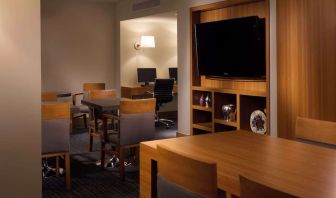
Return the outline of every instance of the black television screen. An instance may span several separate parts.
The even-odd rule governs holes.
[[[137,68],[137,70],[138,82],[142,82],[146,84],[146,85],[150,83],[148,82],[154,82],[157,76],[156,73],[156,68]]]
[[[199,75],[204,75],[212,77],[243,78],[246,79],[265,79],[266,73],[265,36],[265,19],[261,19],[255,15],[250,17],[239,18],[199,24],[195,24],[195,31],[197,66]]]
[[[176,83],[177,81],[177,68],[176,67],[172,67],[170,68],[169,69],[169,78],[174,78]]]

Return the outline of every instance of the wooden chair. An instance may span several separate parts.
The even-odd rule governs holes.
[[[92,90],[105,90],[105,83],[84,83],[83,86],[83,92],[74,94],[72,96],[72,101],[73,105],[71,109],[71,118],[73,122],[75,120],[73,119],[81,118],[81,116],[84,122],[84,127],[87,128],[87,114],[89,113],[89,109],[87,106],[77,103],[77,102],[79,98],[77,97],[81,97],[83,98],[87,97],[87,93]]]
[[[240,176],[240,198],[296,198],[296,196],[291,195],[287,193],[283,192],[280,191],[267,186],[256,182],[243,176]]]
[[[296,126],[295,137],[302,140],[310,141],[318,143],[329,144],[329,146],[336,146],[336,122],[332,122],[299,117],[297,117],[296,124]]]
[[[58,93],[49,91],[47,92],[42,92],[41,94],[41,98],[42,102],[53,102],[57,101],[57,94]]]
[[[48,103],[42,104],[42,158],[56,157],[56,176],[60,175],[59,174],[59,157],[65,158],[65,171],[66,175],[65,177],[66,189],[69,190],[71,189],[70,173],[70,148],[69,144],[70,122],[70,104],[66,103],[56,103]]]
[[[167,197],[207,197],[212,198],[217,197],[217,167],[215,162],[203,160],[198,159],[178,153],[167,147],[163,145],[157,145],[158,163],[158,167],[157,188],[158,196],[163,198]]]
[[[102,123],[103,122],[99,122],[97,115],[98,112],[94,112],[94,109],[90,109],[89,118],[90,122],[89,127],[89,150],[91,153],[92,149],[93,141],[93,137],[101,137],[101,133],[99,133],[98,128]],[[88,93],[88,99],[93,100],[102,100],[115,99],[116,97],[116,90],[89,90]]]
[[[125,149],[132,148],[137,148],[140,142],[144,141],[153,140],[155,135],[155,110],[156,100],[153,98],[149,99],[131,100],[120,101],[119,115],[103,114],[103,133],[101,147],[101,165],[103,169],[105,165],[105,154],[115,155],[119,158],[120,170],[120,176],[123,181],[125,177],[125,164],[124,166],[125,159],[124,155]],[[118,128],[115,130],[109,130],[107,126],[109,120],[118,122]]]

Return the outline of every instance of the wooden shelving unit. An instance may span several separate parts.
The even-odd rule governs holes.
[[[212,112],[212,108],[211,107],[207,107],[199,105],[192,105],[192,108],[198,110],[210,112]]]
[[[222,119],[214,119],[214,123],[219,124],[226,125],[227,126],[236,127],[236,129],[238,125],[237,122],[227,121],[226,121]]]
[[[190,8],[191,16],[190,28],[191,46],[191,86],[190,90],[191,94],[191,127],[193,135],[218,132],[241,129],[250,130],[249,122],[251,113],[255,110],[265,110],[267,117],[267,129],[270,128],[269,105],[269,0],[226,0],[226,1]],[[212,79],[205,76],[198,76],[196,61],[195,39],[194,37],[195,33],[193,28],[194,24],[215,21],[232,18],[246,17],[247,16],[258,16],[265,19],[266,23],[266,80],[240,80],[218,79]],[[223,115],[222,106],[227,104],[233,104],[236,108],[236,119],[232,121],[225,121]],[[210,95],[211,99],[211,104],[207,107],[200,105],[200,96]],[[270,133],[269,129],[266,133]]]

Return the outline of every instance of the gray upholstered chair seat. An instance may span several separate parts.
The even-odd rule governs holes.
[[[42,120],[42,154],[54,153],[63,152],[68,152],[70,149],[69,144],[69,120],[67,119],[56,119],[52,120]]]
[[[85,105],[79,105],[77,106],[72,106],[71,109],[71,113],[75,114],[76,113],[89,113],[89,107]]]

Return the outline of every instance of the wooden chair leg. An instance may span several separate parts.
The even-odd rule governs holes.
[[[56,173],[56,177],[59,177],[59,169],[60,171],[59,166],[59,158],[60,157],[56,156],[56,169],[55,167],[56,171],[55,169]]]
[[[119,156],[120,176],[122,181],[126,180],[125,179],[125,165],[124,148],[121,146],[120,145],[119,152]]]
[[[88,128],[87,123],[87,118],[86,114],[83,114],[84,127],[87,128]]]
[[[89,127],[89,152],[92,152],[93,143],[93,139],[92,132],[93,132],[91,127],[90,129]]]
[[[105,143],[103,142],[101,142],[101,168],[104,169],[105,169]]]
[[[71,180],[70,165],[70,154],[68,153],[66,154],[65,155],[65,175],[66,173],[65,178],[66,188],[67,190],[71,190]]]

